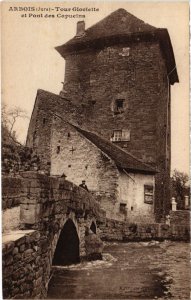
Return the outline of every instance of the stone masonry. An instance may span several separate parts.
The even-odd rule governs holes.
[[[170,211],[170,197],[169,190],[170,166],[170,85],[179,82],[170,38],[166,29],[158,29],[143,22],[122,9],[119,9],[97,24],[86,30],[84,25],[81,29],[85,30],[65,44],[56,48],[66,62],[64,87],[59,96],[43,91],[37,92],[37,97],[28,132],[27,145],[35,149],[42,158],[44,165],[51,165],[51,147],[52,127],[55,113],[60,114],[64,119],[72,121],[83,128],[94,132],[112,141],[146,163],[154,167],[159,171],[156,178],[155,201],[156,199],[155,211],[159,219]],[[115,131],[123,131],[128,133],[128,138],[115,140]],[[121,103],[120,110],[116,109],[117,101]],[[64,141],[60,140],[60,146],[65,146]]]
[[[117,142],[117,144],[145,162],[157,167],[161,172],[156,178],[156,202],[158,206],[155,210],[163,211],[163,205],[162,201],[169,198],[168,186],[170,174],[170,123],[169,119],[170,113],[170,104],[169,86],[166,68],[164,62],[159,44],[155,41],[151,42],[142,42],[137,43],[133,42],[126,45],[130,48],[130,52],[129,57],[121,56],[122,46],[112,46],[99,50],[68,55],[66,58],[66,73],[65,78],[67,94],[69,99],[86,107],[86,118],[83,125],[95,131],[108,139],[112,138],[114,130],[130,130],[130,140],[125,142]],[[112,107],[116,99],[124,99],[126,103],[123,113],[115,114]],[[83,66],[83,70],[78,66]],[[83,88],[85,92],[80,92]],[[169,175],[164,178],[165,174]],[[112,78],[115,80],[108,80]]]
[[[190,224],[190,210],[179,210],[175,211],[170,211],[170,223],[174,225],[182,225],[189,226]]]
[[[6,231],[3,236],[3,284],[4,298],[15,298],[19,299],[34,298],[45,298],[51,271],[52,262],[57,243],[62,229],[69,218],[75,226],[79,240],[79,255],[81,259],[88,259],[96,257],[100,257],[102,249],[102,243],[98,237],[96,228],[99,223],[104,221],[105,216],[104,212],[100,210],[99,205],[91,194],[79,187],[78,187],[62,178],[52,177],[28,171],[20,173],[20,181],[21,185],[20,192],[20,228],[11,232]],[[3,196],[9,199],[9,190],[7,189]],[[95,233],[90,230],[93,222],[95,229]],[[15,181],[13,177],[8,181],[11,185],[11,180]]]
[[[154,240],[168,240],[185,241],[190,242],[190,228],[189,224],[173,224],[168,225],[163,223],[150,223],[146,224],[140,223],[136,223],[120,222],[116,220],[107,219],[105,224],[100,226],[101,232],[101,236],[102,240],[109,241],[113,241],[115,240],[120,241],[129,242],[133,241],[134,242]]]
[[[190,228],[189,224],[175,224],[173,220],[177,223],[181,216],[181,212],[172,212],[172,218],[170,226],[166,224],[152,223],[144,224],[137,222],[132,223],[126,222],[122,222],[105,218],[105,213],[100,209],[98,204],[90,193],[59,177],[48,177],[48,176],[28,171],[30,172],[22,172],[19,177],[3,178],[3,185],[5,189],[3,192],[3,203],[5,203],[14,196],[19,197],[21,213],[20,218],[20,225],[12,231],[6,230],[3,235],[2,259],[3,265],[3,294],[4,298],[19,299],[41,298],[45,299],[47,291],[55,249],[59,239],[60,233],[67,220],[71,220],[75,226],[79,239],[79,251],[81,260],[86,259],[99,258],[103,247],[102,243],[99,239],[99,235],[104,240],[109,241],[114,240],[125,241],[162,240],[167,239],[189,241],[190,235],[189,236]],[[18,185],[17,193],[5,188],[7,187],[7,181],[12,188]],[[11,210],[19,206],[14,206],[14,201],[12,201],[12,206],[3,210],[3,214],[7,211]],[[183,218],[190,213],[183,211]]]

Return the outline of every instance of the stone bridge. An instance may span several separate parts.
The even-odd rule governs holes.
[[[101,257],[102,247],[102,243],[99,237],[99,224],[103,223],[105,219],[105,214],[91,194],[85,190],[60,177],[51,177],[34,172],[22,172],[18,177],[5,177],[2,182],[3,198],[3,223],[4,227],[3,240],[3,294],[4,298],[15,298],[19,299],[36,298],[45,298],[46,296],[52,265],[64,265],[78,262],[84,259],[95,259]]]

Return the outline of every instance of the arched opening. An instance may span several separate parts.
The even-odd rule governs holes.
[[[93,221],[90,227],[90,229],[95,235],[96,233],[96,226],[94,222]]]
[[[80,262],[79,261],[79,240],[75,225],[71,219],[68,219],[65,224],[60,234],[60,236],[58,241],[53,259],[53,265],[67,265]]]

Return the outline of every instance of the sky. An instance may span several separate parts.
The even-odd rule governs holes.
[[[171,154],[172,158],[171,165],[171,169],[176,169],[183,172],[189,172],[189,6],[188,2],[110,2],[99,1],[97,2],[13,2],[2,3],[2,100],[10,107],[19,106],[27,111],[29,118],[18,121],[15,128],[20,141],[24,142],[26,138],[29,121],[32,112],[37,91],[40,88],[58,94],[62,88],[62,83],[64,80],[64,60],[54,48],[59,45],[63,44],[75,35],[77,21],[84,20],[87,28],[96,23],[117,9],[122,8],[149,24],[159,28],[167,28],[169,32],[173,48],[180,82],[175,84],[171,88],[171,137]],[[65,14],[74,15],[85,15],[85,18],[63,18]],[[35,9],[54,9],[49,12],[43,11],[32,11],[34,6]],[[78,11],[83,8],[89,8],[92,10],[85,12],[75,11],[77,7]],[[45,14],[54,15],[54,17],[45,18]]]

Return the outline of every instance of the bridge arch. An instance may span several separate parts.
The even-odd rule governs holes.
[[[53,258],[52,264],[55,265],[67,265],[75,263],[78,263],[80,260],[80,242],[77,229],[75,224],[71,218],[68,218],[65,222],[63,227],[60,232],[56,247]]]
[[[95,235],[97,233],[97,229],[96,225],[94,221],[92,221],[90,228],[90,229]]]

